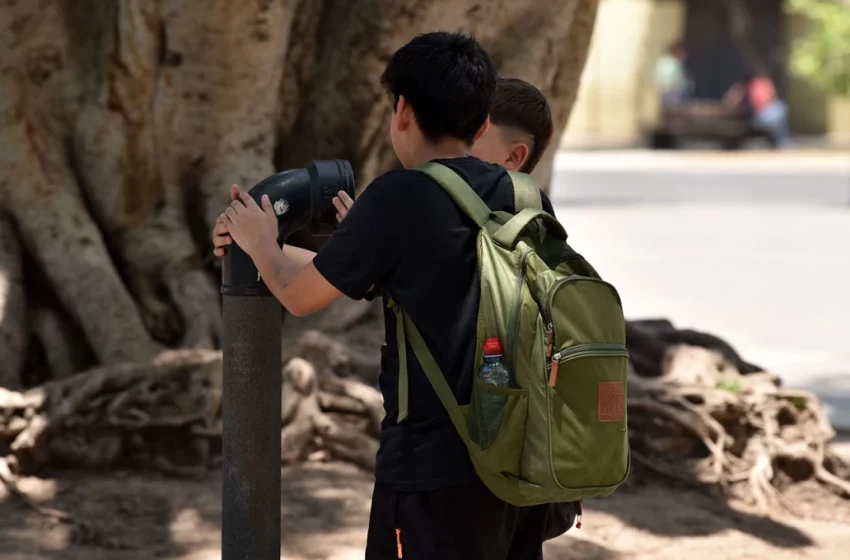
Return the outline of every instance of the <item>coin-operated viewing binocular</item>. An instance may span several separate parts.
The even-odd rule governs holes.
[[[336,225],[336,210],[332,203],[333,198],[342,190],[354,198],[354,176],[350,163],[344,160],[314,161],[306,168],[289,170],[270,176],[250,189],[249,194],[259,204],[263,195],[268,195],[278,219],[279,229],[278,241],[281,245],[294,233],[298,232],[296,245],[316,248],[315,238],[326,238]],[[252,260],[235,244],[229,247],[223,260],[222,293],[226,295],[254,295],[267,294]]]

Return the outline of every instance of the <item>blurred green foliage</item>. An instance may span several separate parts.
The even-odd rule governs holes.
[[[791,59],[791,69],[799,77],[830,93],[850,97],[850,0],[789,0],[788,4],[792,11],[802,15],[808,19],[809,27],[806,35],[795,41],[792,46]]]

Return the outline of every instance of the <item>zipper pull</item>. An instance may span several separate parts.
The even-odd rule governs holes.
[[[397,555],[398,559],[403,559],[403,551],[401,541],[401,529],[397,528],[395,531],[397,543]]]
[[[548,360],[552,356],[553,344],[554,340],[553,339],[553,324],[549,323],[547,327],[547,344],[546,359]]]
[[[555,354],[552,358],[552,360],[548,382],[548,385],[553,388],[556,384],[559,365],[559,360],[561,356],[559,352],[559,354]]]

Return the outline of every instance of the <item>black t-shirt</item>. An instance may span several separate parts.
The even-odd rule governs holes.
[[[329,241],[314,259],[315,268],[333,285],[350,298],[363,299],[373,285],[394,298],[416,324],[460,404],[469,404],[472,386],[477,314],[480,292],[476,258],[477,227],[436,183],[418,170],[392,171],[374,180],[359,198]],[[376,478],[400,491],[424,491],[467,483],[476,477],[465,446],[408,345],[409,418],[398,424],[398,355],[395,316],[384,303],[385,334],[379,382],[384,399],[385,412],[376,467]],[[514,212],[513,186],[504,168],[469,157],[439,161],[461,175],[493,211]],[[553,212],[548,198],[543,194],[543,209]]]

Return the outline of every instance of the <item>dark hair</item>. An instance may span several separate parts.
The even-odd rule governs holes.
[[[501,126],[512,127],[530,135],[531,139],[528,158],[521,171],[526,172],[531,172],[540,160],[551,140],[554,130],[553,118],[550,106],[546,98],[541,91],[531,84],[520,79],[508,78],[499,78],[497,84],[490,115],[492,123]]]
[[[460,138],[470,145],[474,142],[475,135],[485,123],[489,113],[496,82],[496,68],[490,57],[473,36],[460,33],[434,32],[418,36],[394,53],[381,76],[381,83],[391,98],[395,111],[399,97],[403,95],[411,106],[418,125],[427,140],[435,143],[444,137]]]

